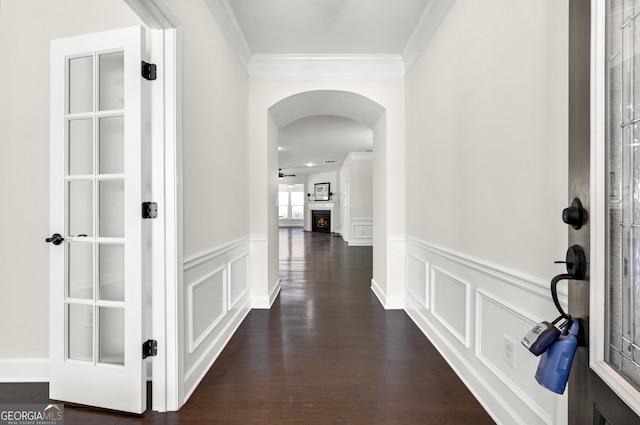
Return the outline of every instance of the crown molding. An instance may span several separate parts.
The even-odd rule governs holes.
[[[431,0],[422,13],[419,21],[412,33],[402,53],[402,57],[404,61],[406,74],[408,73],[415,62],[426,48],[437,31],[440,24],[455,1],[456,0]]]
[[[401,54],[361,55],[319,55],[297,54],[253,54],[233,10],[228,0],[204,0],[215,20],[250,77],[254,79],[268,79],[343,78],[360,78],[400,79],[404,77],[432,39],[443,19],[455,0],[430,0],[422,13],[419,21]],[[125,0],[132,2],[141,0]]]
[[[149,28],[167,30],[165,29],[177,28],[181,25],[178,19],[172,12],[170,8],[166,4],[164,0],[123,0],[140,18]]]
[[[403,78],[405,74],[405,66],[401,55],[287,55],[253,54],[250,60],[248,70],[250,78],[258,79],[283,78],[291,79],[308,78],[377,78],[388,79]]]
[[[252,54],[251,50],[233,10],[228,0],[204,0],[215,20],[245,69],[248,71]]]

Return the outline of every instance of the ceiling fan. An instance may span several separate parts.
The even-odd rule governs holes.
[[[293,174],[284,174],[282,170],[284,169],[279,169],[279,180],[285,179],[283,178],[286,177],[294,177],[297,175]]]

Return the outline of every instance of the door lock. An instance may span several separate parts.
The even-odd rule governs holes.
[[[581,202],[579,198],[574,198],[571,205],[567,208],[562,211],[562,219],[564,223],[569,224],[573,228],[577,230],[581,228],[585,221],[586,215],[586,211],[583,207]]]
[[[55,245],[60,245],[64,240],[64,238],[58,233],[54,233],[50,238],[46,238],[46,242],[48,243],[52,243]]]

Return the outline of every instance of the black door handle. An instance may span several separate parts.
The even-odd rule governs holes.
[[[582,247],[578,245],[572,245],[567,251],[565,261],[557,261],[554,263],[566,263],[567,273],[556,276],[551,280],[551,292],[553,301],[556,307],[562,316],[560,316],[566,318],[571,317],[565,313],[560,304],[557,293],[557,284],[562,280],[582,280],[586,277],[587,265],[586,256]]]
[[[64,239],[60,234],[56,233],[54,233],[50,238],[46,238],[46,242],[48,243],[52,243],[55,245],[60,245],[64,240]]]

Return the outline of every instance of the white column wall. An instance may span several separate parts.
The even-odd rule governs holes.
[[[183,277],[179,290],[181,317],[180,330],[181,402],[185,402],[196,388],[250,309],[250,251],[248,175],[249,171],[248,144],[248,75],[216,23],[205,2],[187,2],[179,0],[165,0],[181,24],[182,46],[182,103],[182,154],[183,248],[184,254]],[[204,301],[201,294],[207,294]]]

